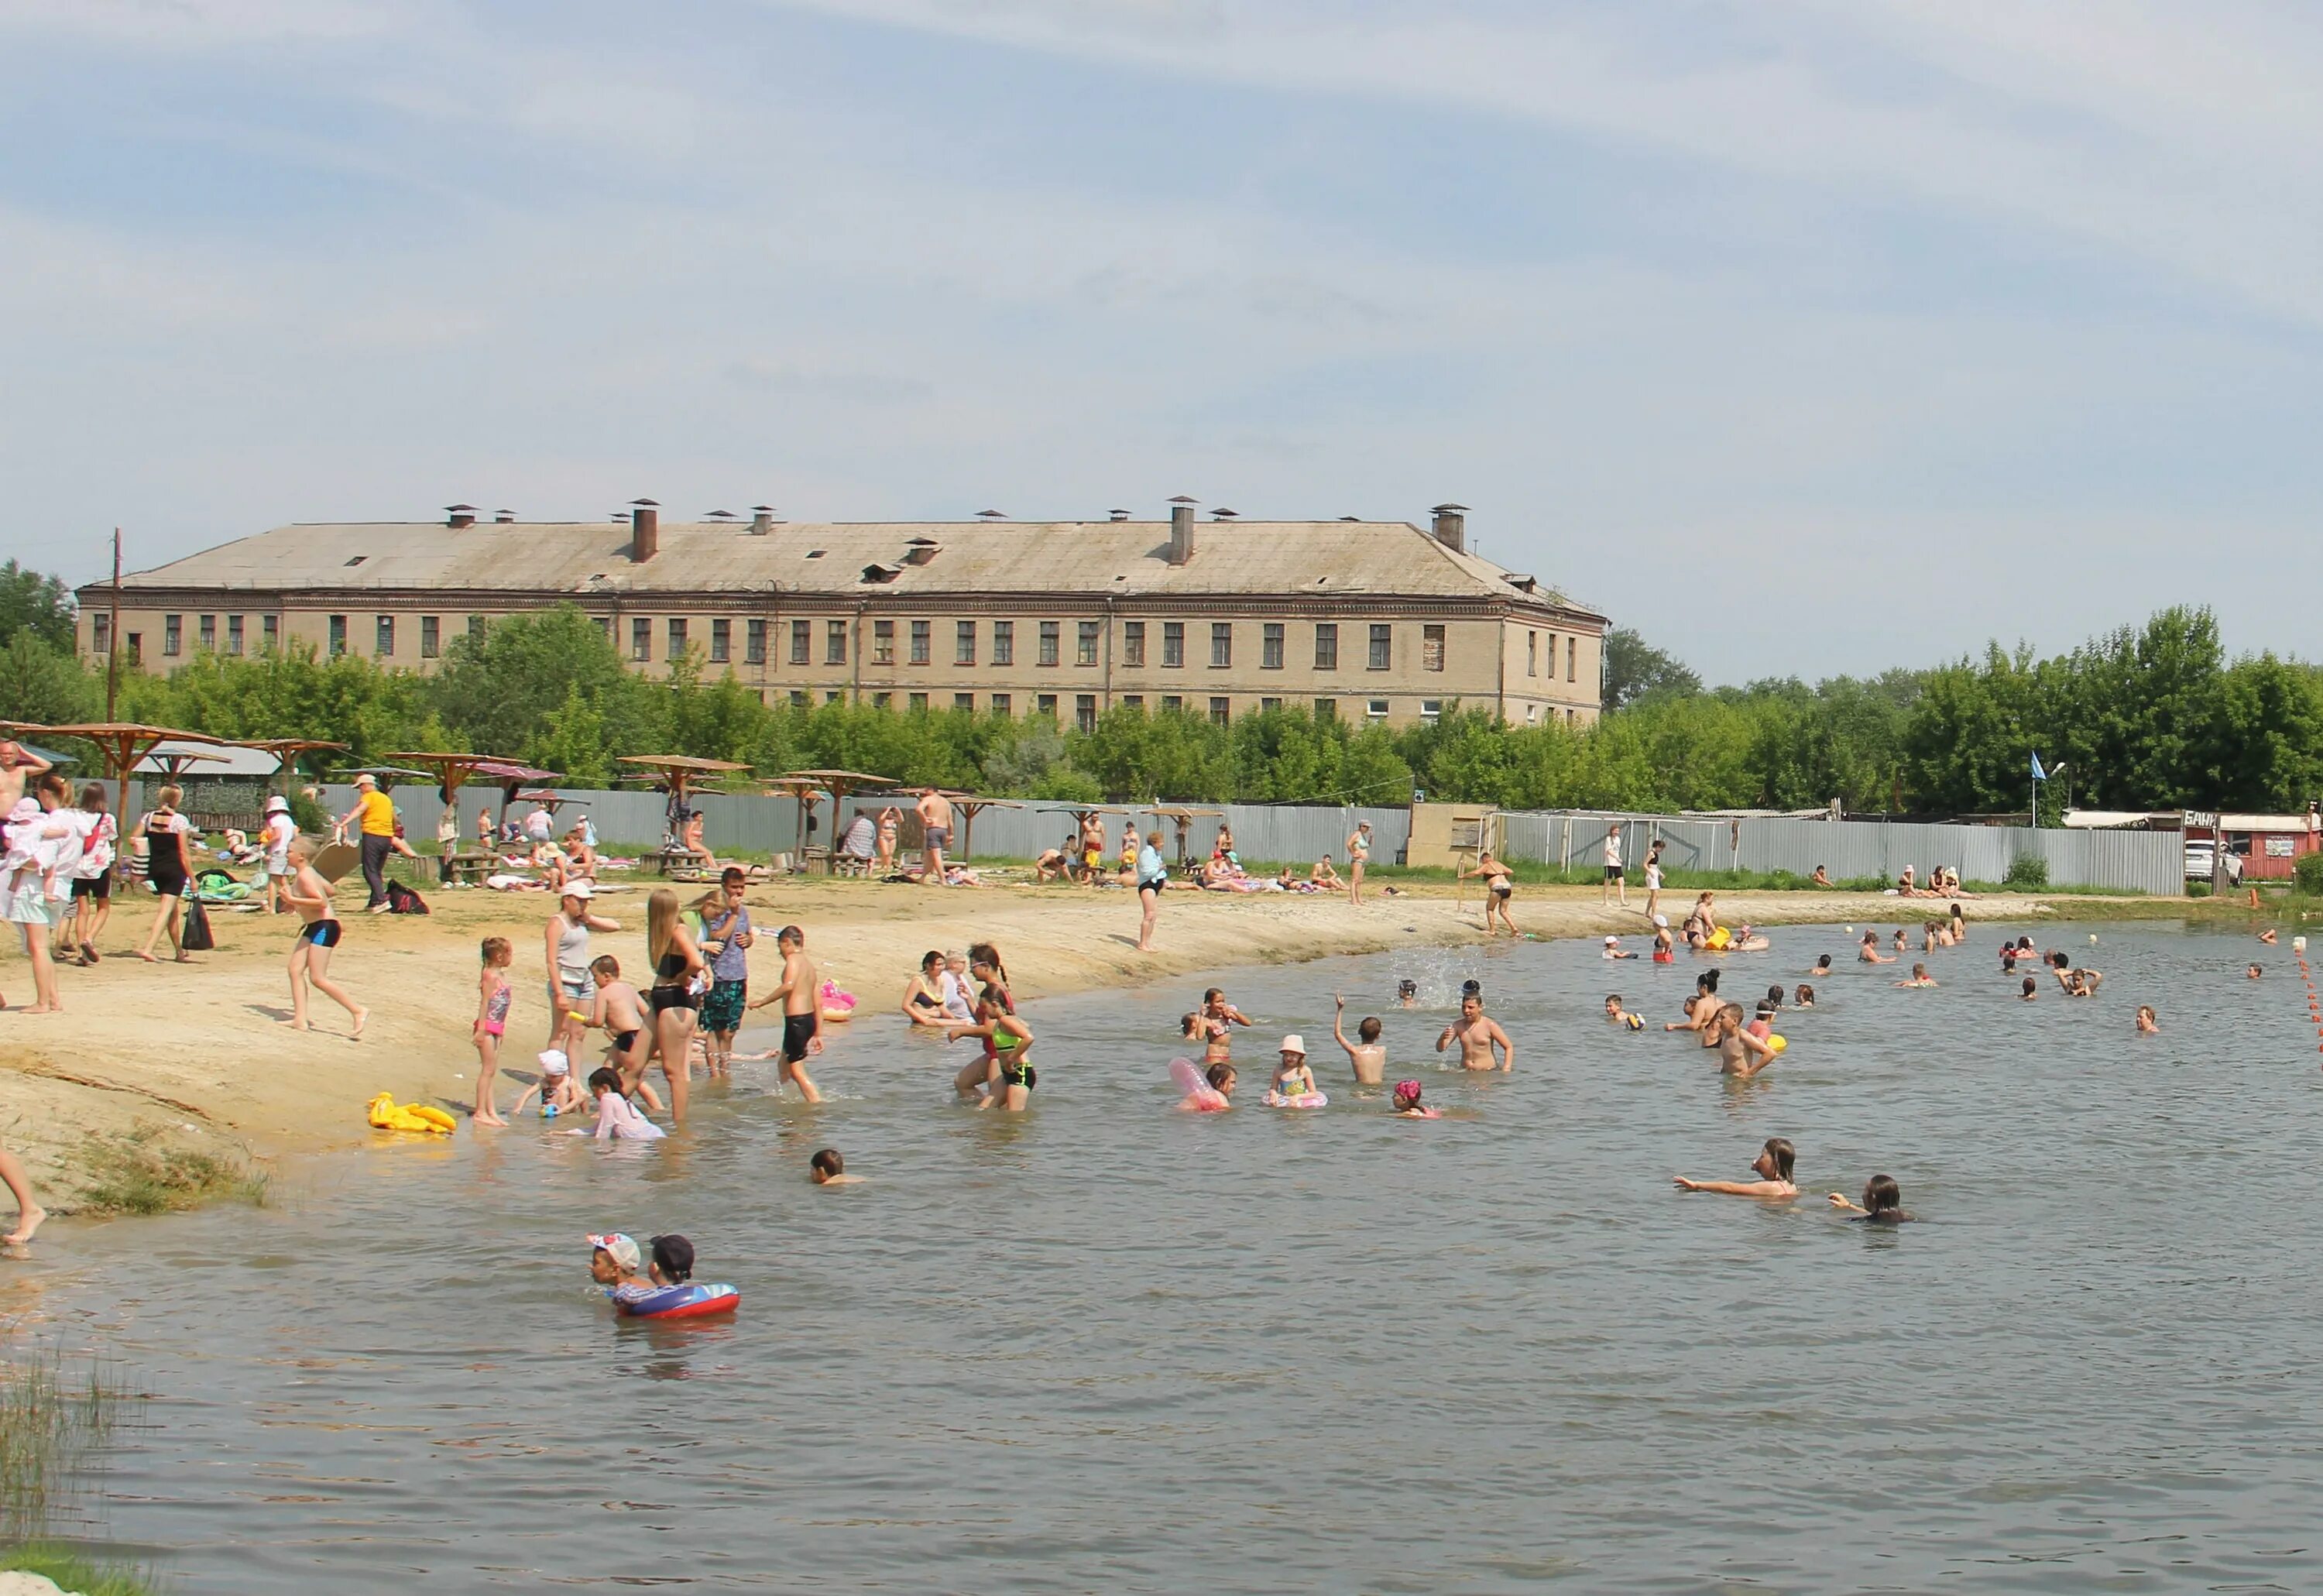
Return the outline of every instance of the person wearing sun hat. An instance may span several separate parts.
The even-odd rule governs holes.
[[[1621,938],[1617,935],[1609,934],[1603,938],[1602,958],[1609,960],[1630,959],[1639,957],[1635,952],[1622,949],[1621,946]]]
[[[1654,930],[1652,961],[1658,963],[1675,963],[1674,942],[1666,915],[1656,914],[1651,917]]]
[[[268,913],[289,913],[286,889],[291,873],[288,857],[290,841],[298,834],[287,795],[272,793],[266,801],[261,835],[263,856],[262,872],[265,893],[265,903]]]
[[[1284,1036],[1280,1046],[1280,1059],[1272,1084],[1270,1101],[1277,1096],[1283,1099],[1300,1099],[1315,1096],[1318,1091],[1308,1066],[1302,1035],[1290,1033]]]

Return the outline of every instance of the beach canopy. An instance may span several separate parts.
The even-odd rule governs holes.
[[[423,752],[388,753],[384,757],[426,767],[436,775],[446,802],[472,777],[479,777],[502,786],[505,802],[512,802],[515,790],[524,784],[546,784],[559,779],[561,773],[546,771],[492,756],[464,753]]]
[[[238,747],[274,755],[278,762],[275,774],[296,775],[298,761],[308,754],[348,751],[348,745],[340,742],[300,738],[238,739]]]
[[[199,733],[156,727],[140,723],[100,722],[50,725],[0,720],[0,731],[30,732],[50,737],[72,738],[94,744],[105,757],[105,774],[115,783],[115,812],[125,807],[125,782],[136,762],[160,743],[173,741],[217,746],[225,740]]]

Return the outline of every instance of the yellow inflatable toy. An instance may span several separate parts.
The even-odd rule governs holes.
[[[1770,1033],[1767,1040],[1771,1054],[1778,1055],[1784,1052],[1787,1047],[1786,1038],[1778,1033]]]
[[[412,1133],[449,1135],[455,1130],[456,1121],[448,1113],[430,1105],[396,1105],[390,1093],[382,1091],[369,1103],[367,1112],[368,1123],[375,1128]]]

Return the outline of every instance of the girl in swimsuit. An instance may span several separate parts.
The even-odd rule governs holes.
[[[989,959],[971,954],[971,973],[983,986],[976,1024],[948,1029],[948,1041],[972,1036],[984,1040],[983,1054],[956,1076],[955,1087],[962,1101],[973,1101],[979,1111],[997,1105],[1010,1112],[1020,1112],[1027,1106],[1030,1092],[1037,1084],[1037,1074],[1029,1059],[1034,1034],[1015,1014],[995,955]]]
[[[904,1015],[914,1025],[940,1026],[951,1023],[951,1017],[946,1013],[941,982],[945,964],[944,955],[940,950],[931,950],[924,954],[919,970],[908,980],[901,1005]]]
[[[690,931],[682,920],[677,894],[665,887],[651,894],[647,905],[648,954],[654,964],[655,984],[648,994],[653,1039],[647,1059],[658,1053],[670,1090],[673,1118],[683,1122],[689,1096],[692,1040],[696,1027],[699,1001],[693,986],[706,966]]]
[[[1871,1178],[1864,1189],[1862,1206],[1852,1205],[1841,1193],[1831,1193],[1828,1199],[1832,1206],[1865,1223],[1891,1225],[1910,1222],[1914,1217],[1900,1208],[1900,1188],[1891,1176],[1881,1174]]]
[[[506,972],[512,960],[512,946],[505,937],[488,937],[482,942],[479,1008],[472,1036],[479,1055],[479,1075],[472,1118],[481,1125],[506,1125],[493,1104],[493,1084],[497,1069],[497,1057],[513,997],[513,986]]]

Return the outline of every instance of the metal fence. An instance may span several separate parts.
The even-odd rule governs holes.
[[[1823,866],[1835,881],[1871,877],[1891,882],[1909,865],[1924,881],[1932,867],[1951,867],[1965,880],[2001,882],[2016,858],[2029,855],[2045,859],[2052,885],[2107,887],[2172,896],[2184,890],[2183,832],[2116,831],[1774,819],[1712,820],[1595,812],[1511,813],[1507,816],[1507,844],[1511,858],[1592,868],[1600,864],[1606,827],[1619,822],[1623,831],[1623,857],[1634,876],[1652,839],[1666,840],[1665,858],[1675,869],[1788,871],[1804,876]]]
[[[1580,811],[1504,812],[1504,845],[1511,860],[1594,868],[1608,824],[1621,825],[1624,859],[1636,876],[1650,840],[1666,839],[1665,857],[1674,868],[1792,872],[1804,877],[1822,865],[1834,879],[1895,878],[1904,867],[1951,867],[1965,880],[2000,882],[2015,858],[2030,854],[2047,860],[2049,882],[2059,886],[2098,886],[2172,896],[2183,892],[2184,841],[2182,832],[2097,831],[1776,819],[1719,820]],[[1221,810],[1244,860],[1301,862],[1345,854],[1345,840],[1360,820],[1372,821],[1374,861],[1400,863],[1409,842],[1410,812],[1400,808],[1197,804],[1187,807]],[[771,854],[797,847],[798,806],[793,798],[709,794],[699,797],[706,842],[715,852]],[[1073,804],[1025,800],[1019,808],[987,808],[973,822],[973,854],[985,858],[1033,858],[1074,830]],[[617,851],[653,848],[664,837],[665,798],[653,791],[565,790],[562,795],[585,803],[602,844]],[[429,853],[442,805],[434,789],[414,784],[392,793],[409,842]],[[877,813],[890,799],[850,796],[835,820],[828,802],[816,805],[809,842],[824,847],[858,810]],[[1108,835],[1117,839],[1123,821],[1134,814],[1141,832],[1159,825],[1174,857],[1176,829],[1146,809],[1130,808],[1108,817]],[[463,840],[473,837],[475,809],[500,806],[498,789],[474,787],[460,795]],[[1206,857],[1218,821],[1205,816],[1189,830],[1190,849]],[[353,788],[334,785],[324,791],[335,815],[353,807]],[[130,784],[131,818],[142,810],[142,783]]]

